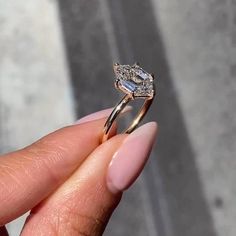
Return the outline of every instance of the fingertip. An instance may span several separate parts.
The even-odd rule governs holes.
[[[147,160],[149,157],[152,147],[156,137],[157,130],[157,126],[156,122],[150,122],[135,130],[135,131],[128,136],[119,148],[114,154],[108,168],[107,175],[106,179],[108,188],[111,192],[116,193],[119,191],[123,191],[127,189],[132,185],[139,175],[143,169]]]

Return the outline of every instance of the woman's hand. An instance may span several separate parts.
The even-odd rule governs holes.
[[[21,150],[4,155],[0,159],[0,227],[0,235],[7,235],[4,225],[15,219],[26,212],[31,210],[21,234],[25,236],[39,235],[52,236],[61,235],[65,236],[82,235],[101,235],[113,211],[119,202],[123,191],[131,185],[142,170],[151,150],[156,135],[157,127],[156,122],[151,122],[142,126],[130,135],[124,134],[114,136],[103,144],[99,143],[102,133],[103,125],[111,110],[107,109],[84,118],[80,120],[78,124],[63,128],[50,134],[29,146]]]

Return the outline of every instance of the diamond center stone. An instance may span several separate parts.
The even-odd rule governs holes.
[[[116,83],[115,83],[117,88],[125,93],[130,95],[134,98],[135,97],[146,98],[150,98],[154,96],[154,90],[153,79],[152,75],[151,75],[142,69],[139,65],[135,64],[133,66],[125,65],[121,65],[115,64],[114,66],[114,70],[116,77]]]
[[[149,73],[148,75],[142,68],[135,68],[135,71],[136,75],[138,78],[139,79],[142,81],[147,80],[151,77],[149,77]]]

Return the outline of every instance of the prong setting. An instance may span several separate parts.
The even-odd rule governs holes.
[[[149,99],[153,98],[153,97],[155,93],[155,89],[153,83],[154,77],[155,76],[148,73],[144,70],[136,63],[132,66],[126,65],[120,65],[116,63],[113,68],[116,76],[115,87],[125,93],[131,96],[132,99],[139,98],[147,98]]]
[[[119,80],[117,78],[115,81],[115,85],[116,89],[119,89],[119,84],[118,86]]]

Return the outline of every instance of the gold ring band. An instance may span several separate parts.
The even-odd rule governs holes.
[[[119,115],[126,106],[132,99],[129,95],[125,95],[118,104],[117,104],[108,118],[104,126],[104,132],[102,140],[102,142],[104,142],[108,139],[109,135],[109,131],[110,131],[112,126],[114,122],[118,117]],[[136,128],[143,118],[150,107],[153,101],[153,97],[152,99],[146,99],[140,110],[130,125],[125,131],[125,133],[131,133]]]
[[[114,108],[107,120],[104,126],[102,142],[105,142],[109,137],[109,132],[111,129],[114,122],[122,111],[130,101],[137,98],[141,98],[145,99],[143,104],[138,113],[130,125],[124,132],[130,134],[136,128],[143,118],[149,109],[153,101],[155,94],[155,87],[153,83],[154,75],[149,74],[140,67],[137,63],[132,66],[126,65],[119,65],[117,62],[114,66],[114,71],[116,75],[115,87],[120,90],[126,94]]]

